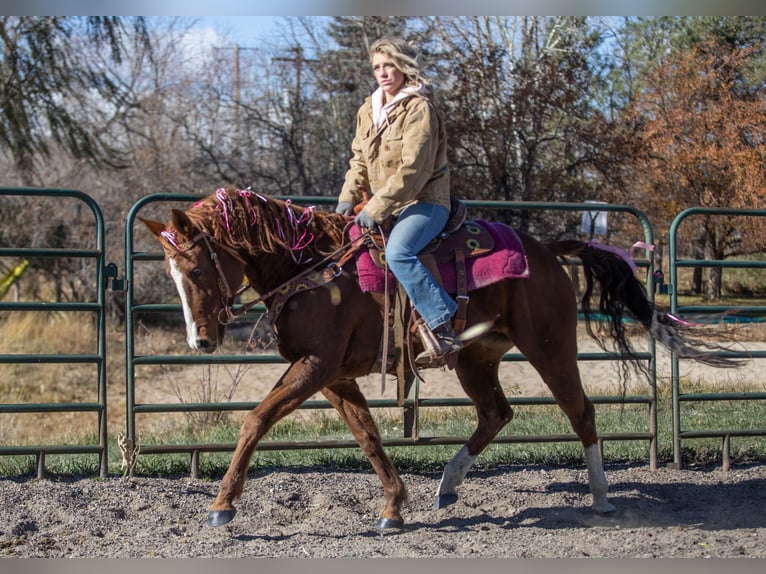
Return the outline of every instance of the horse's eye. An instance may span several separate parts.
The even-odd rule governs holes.
[[[197,267],[192,270],[191,275],[192,279],[197,279],[201,277],[202,273],[202,269],[199,267]]]

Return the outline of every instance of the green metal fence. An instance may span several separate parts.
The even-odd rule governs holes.
[[[682,268],[697,268],[766,269],[766,260],[713,260],[701,258],[680,258],[678,248],[679,227],[693,218],[730,217],[758,218],[766,216],[766,210],[732,209],[693,207],[678,214],[671,225],[669,233],[669,288],[671,312],[677,316],[709,316],[713,318],[726,314],[733,317],[745,310],[748,317],[766,317],[766,307],[750,305],[744,309],[740,306],[728,305],[678,305],[678,270]],[[735,437],[766,436],[766,427],[752,428],[710,428],[700,420],[693,430],[684,426],[685,420],[683,416],[698,402],[766,401],[766,392],[733,392],[725,389],[717,392],[682,392],[679,356],[672,352],[671,359],[673,442],[673,465],[679,469],[682,464],[682,440],[690,439],[720,438],[722,442],[722,466],[725,471],[730,465],[731,439]],[[766,351],[750,350],[747,354],[754,360],[766,358]],[[736,356],[741,353],[723,350],[714,354],[724,357]]]
[[[65,202],[74,202],[78,207],[85,206],[92,215],[93,246],[86,248],[14,247],[0,247],[0,259],[7,261],[30,260],[42,258],[46,261],[56,261],[73,258],[84,261],[92,261],[95,271],[92,284],[95,300],[87,302],[37,301],[0,301],[0,314],[6,317],[14,313],[85,313],[94,316],[96,336],[95,347],[91,353],[79,354],[37,353],[10,353],[0,349],[0,363],[50,365],[94,364],[97,374],[91,390],[94,400],[86,402],[61,402],[49,403],[29,402],[10,404],[0,402],[0,417],[11,414],[28,413],[44,413],[87,412],[96,413],[97,422],[92,432],[97,441],[93,444],[38,444],[16,445],[0,444],[0,455],[32,455],[36,457],[37,476],[44,476],[46,455],[94,453],[100,457],[100,476],[107,475],[106,378],[105,293],[107,278],[116,275],[116,266],[105,266],[103,217],[100,208],[88,195],[76,190],[9,188],[0,188],[0,201],[12,201],[6,198],[38,198],[42,201],[55,202],[60,206]],[[23,213],[18,213],[14,225],[24,225],[27,220]],[[51,340],[56,339],[56,332],[51,332]],[[10,220],[3,225],[12,225]],[[44,209],[45,205],[37,204]]]
[[[97,340],[92,353],[72,354],[46,353],[7,353],[0,348],[0,363],[46,365],[93,364],[97,372],[93,387],[93,402],[0,403],[0,416],[24,413],[96,413],[95,444],[0,444],[0,455],[35,455],[38,477],[45,473],[46,455],[98,454],[101,477],[108,474],[107,435],[105,294],[108,280],[118,277],[115,264],[105,265],[104,220],[98,205],[87,195],[76,190],[0,188],[0,197],[40,198],[58,202],[72,201],[92,214],[93,245],[85,248],[59,248],[23,246],[0,247],[0,258],[8,261],[31,260],[35,258],[74,259],[93,262],[93,302],[36,301],[0,301],[1,316],[23,312],[84,313],[93,315]],[[178,303],[135,301],[136,284],[145,264],[158,265],[163,259],[159,249],[142,251],[135,248],[138,215],[149,208],[160,209],[166,217],[171,206],[184,208],[201,196],[184,194],[153,194],[137,202],[127,216],[124,246],[126,274],[126,435],[139,443],[141,436],[136,424],[136,415],[208,411],[220,412],[247,411],[257,406],[258,401],[216,402],[137,402],[136,386],[152,383],[137,376],[137,368],[156,366],[263,364],[285,363],[279,355],[242,353],[213,355],[138,353],[136,349],[136,329],[142,315],[164,314],[170,317],[181,317]],[[681,392],[679,358],[671,354],[673,441],[674,464],[680,467],[682,440],[715,437],[722,439],[724,469],[729,467],[731,438],[766,435],[766,428],[684,428],[682,418],[691,404],[702,401],[760,401],[766,399],[766,393],[725,391],[710,393]],[[669,230],[669,284],[671,312],[678,315],[731,313],[738,309],[728,306],[680,306],[678,300],[678,269],[694,267],[766,268],[766,261],[680,259],[677,244],[679,226],[689,218],[714,216],[763,217],[766,211],[691,208],[678,215]],[[447,445],[463,444],[468,436],[427,436],[417,427],[421,408],[471,406],[468,398],[421,397],[421,381],[413,377],[406,382],[403,395],[393,399],[369,400],[374,409],[401,409],[402,437],[389,437],[383,442],[388,446]],[[647,441],[650,468],[657,467],[656,343],[648,336],[646,350],[638,356],[648,364],[649,376],[646,393],[624,396],[590,396],[595,405],[620,404],[645,405],[647,412],[646,430],[638,432],[602,432],[600,442],[622,440]],[[491,210],[498,214],[540,212],[595,212],[620,213],[636,219],[643,233],[643,243],[653,245],[652,225],[641,211],[629,206],[577,203],[467,201],[469,210]],[[234,450],[235,443],[142,445],[143,454],[189,453],[192,474],[198,474],[199,453]],[[311,441],[262,441],[259,450],[273,450],[357,447],[353,440],[319,440]],[[574,442],[578,439],[571,433],[538,436],[503,434],[495,443]],[[654,257],[648,250],[645,258],[635,260],[639,267],[646,270],[647,292],[654,298]],[[508,396],[513,406],[554,405],[550,396]],[[622,358],[615,353],[579,353],[578,361],[618,361]],[[334,205],[334,197],[305,197],[292,199],[303,204]],[[325,400],[311,400],[301,407],[307,411],[332,408]],[[516,352],[504,356],[504,362],[523,363],[526,359]],[[766,307],[747,306],[748,315],[766,316]],[[766,358],[766,352],[751,351],[752,359]],[[265,313],[265,309],[258,305],[247,316]],[[734,353],[721,351],[722,357]]]
[[[136,369],[152,366],[285,363],[278,355],[261,354],[169,355],[136,352],[136,334],[141,315],[167,313],[180,317],[180,307],[177,303],[136,301],[137,278],[143,265],[163,260],[158,245],[145,252],[136,248],[136,235],[141,226],[137,219],[146,209],[163,207],[165,220],[171,207],[184,208],[201,196],[184,194],[154,194],[143,198],[134,205],[127,216],[125,244],[125,260],[127,285],[126,308],[126,361],[127,437],[140,443],[140,431],[137,427],[136,416],[199,411],[247,411],[257,406],[258,402],[177,402],[149,403],[136,401],[138,386],[152,383],[139,377]],[[468,406],[472,405],[469,399],[420,397],[421,381],[413,377],[406,382],[404,395],[393,400],[381,399],[369,401],[371,408],[402,409],[402,436],[383,439],[386,446],[450,445],[466,443],[468,436],[425,436],[418,426],[420,408]],[[622,440],[647,441],[650,467],[657,468],[657,414],[655,377],[656,367],[654,340],[648,338],[646,351],[639,353],[640,359],[647,362],[650,375],[645,394],[622,396],[590,396],[594,404],[634,404],[645,405],[647,413],[646,429],[641,432],[623,432],[601,433],[600,441]],[[468,200],[468,209],[511,210],[517,213],[525,211],[567,211],[576,213],[600,211],[625,214],[636,219],[643,231],[642,241],[649,246],[653,241],[651,225],[643,213],[633,207],[616,205],[597,205],[586,203],[555,204],[540,202],[489,202]],[[200,452],[233,451],[235,443],[190,443],[167,445],[141,445],[142,454],[189,453],[192,476],[198,474]],[[356,441],[328,439],[301,442],[265,440],[259,443],[259,450],[357,447]],[[573,433],[552,435],[505,435],[497,437],[495,443],[571,442],[579,439]],[[513,406],[555,404],[551,396],[529,397],[509,396],[508,400]],[[637,260],[637,266],[647,269],[647,290],[653,298],[653,258],[649,252],[646,258]],[[621,357],[616,353],[580,353],[579,361],[618,361]],[[320,197],[291,198],[301,204],[334,205],[336,198]],[[323,400],[311,400],[301,405],[303,410],[330,409],[331,405]],[[521,354],[509,353],[503,359],[508,362],[527,361]],[[257,306],[250,313],[264,313],[264,307]]]

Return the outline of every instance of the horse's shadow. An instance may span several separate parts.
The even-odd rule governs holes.
[[[511,494],[519,498],[518,510],[506,515],[493,511],[487,511],[471,516],[458,516],[454,509],[463,503],[459,498],[455,505],[439,510],[419,511],[417,520],[407,521],[403,533],[424,529],[440,532],[467,532],[489,526],[504,529],[538,528],[552,530],[609,527],[607,528],[683,528],[690,527],[710,531],[766,528],[766,479],[756,478],[734,483],[726,483],[722,480],[706,484],[695,482],[697,474],[708,470],[688,470],[688,480],[661,482],[622,481],[616,480],[610,484],[610,500],[617,508],[616,512],[606,515],[595,514],[591,509],[587,483],[575,480],[562,482],[552,479],[550,483],[534,489],[514,488]],[[523,506],[525,492],[539,494],[541,490],[552,495],[561,495],[573,503],[550,506]],[[238,541],[259,540],[275,541],[287,539],[295,535],[254,535],[240,533],[232,537]],[[509,469],[474,471],[466,480],[470,481],[472,477],[487,479],[508,473]],[[382,534],[372,527],[355,535],[377,537]],[[331,538],[343,538],[348,535],[339,535]]]
[[[231,538],[239,542],[251,542],[255,541],[262,542],[284,542],[298,535],[294,533],[292,534],[274,535],[252,534],[246,534],[232,534]]]
[[[618,508],[615,512],[605,515],[595,514],[587,504],[544,507],[525,507],[510,515],[498,515],[487,512],[470,517],[450,516],[449,508],[438,511],[441,517],[431,522],[422,521],[410,523],[407,528],[428,528],[447,531],[471,530],[482,526],[491,525],[506,529],[533,527],[554,530],[569,528],[609,527],[632,528],[694,527],[704,531],[766,528],[766,479],[753,479],[731,484],[722,483],[700,484],[693,482],[693,475],[689,481],[661,483],[644,483],[636,481],[616,482],[610,485],[610,501]],[[552,482],[544,488],[546,492],[566,494],[568,498],[590,502],[587,485],[576,481]],[[515,493],[523,495],[524,489],[516,489]]]

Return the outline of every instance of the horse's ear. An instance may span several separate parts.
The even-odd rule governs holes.
[[[187,237],[190,237],[194,235],[194,227],[189,218],[185,212],[177,209],[172,209],[172,224],[179,233]]]
[[[159,239],[160,234],[165,228],[165,224],[158,221],[145,219],[139,216],[139,220],[145,225],[155,238]]]

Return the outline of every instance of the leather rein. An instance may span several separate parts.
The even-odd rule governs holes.
[[[223,302],[223,307],[219,313],[218,320],[220,324],[226,325],[230,324],[253,307],[271,298],[294,283],[301,280],[310,275],[318,273],[323,277],[324,282],[328,282],[340,276],[343,271],[343,266],[355,253],[373,232],[368,231],[357,238],[344,244],[317,263],[265,293],[235,309],[233,305],[234,299],[253,286],[248,284],[241,285],[235,292],[231,287],[223,271],[218,254],[213,247],[213,241],[227,253],[246,267],[247,263],[236,250],[216,240],[205,232],[199,232],[191,241],[192,245],[200,241],[204,242],[218,275],[217,281]],[[273,317],[272,322],[277,318]]]

